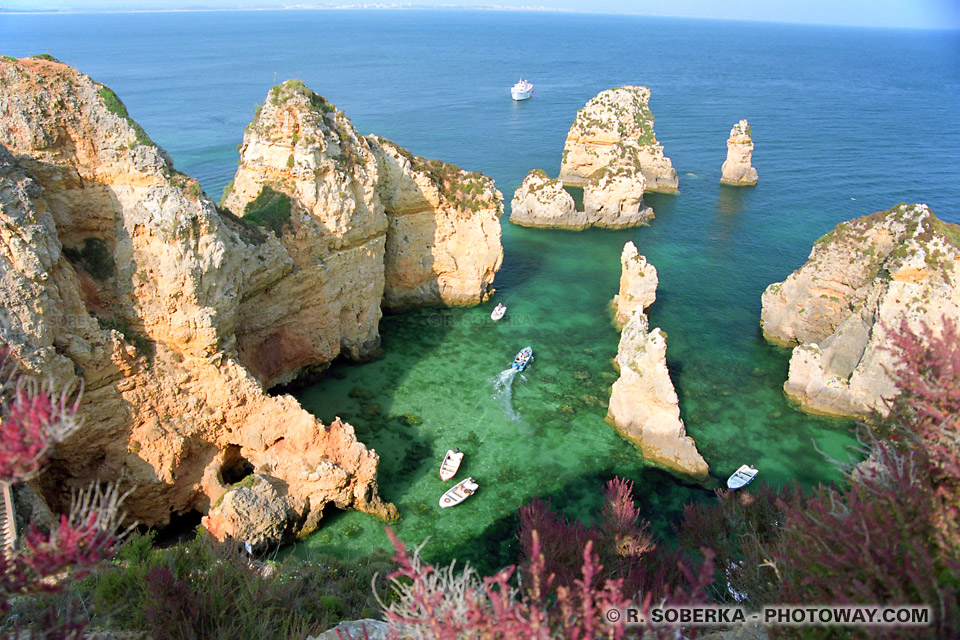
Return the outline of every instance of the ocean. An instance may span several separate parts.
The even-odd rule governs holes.
[[[685,502],[714,499],[711,491],[651,466],[604,421],[618,339],[607,306],[618,288],[620,249],[631,239],[658,269],[660,285],[649,321],[668,333],[668,364],[679,396],[682,417],[719,482],[747,461],[761,470],[757,482],[811,486],[840,479],[822,452],[840,458],[854,441],[851,421],[817,418],[798,411],[782,395],[790,351],[767,344],[759,331],[760,297],[766,285],[783,279],[804,262],[814,241],[837,223],[905,202],[925,202],[944,220],[960,224],[960,32],[865,29],[607,15],[452,10],[284,11],[0,15],[0,55],[51,54],[113,88],[148,134],[216,200],[234,172],[244,129],[273,84],[297,77],[345,111],[360,132],[385,136],[419,155],[439,158],[493,177],[508,203],[503,222],[504,264],[496,279],[497,299],[477,309],[427,309],[382,319],[383,358],[364,365],[336,362],[323,380],[296,393],[306,408],[326,421],[339,414],[381,455],[380,490],[404,515],[393,527],[410,544],[430,538],[424,555],[439,563],[457,557],[489,570],[516,561],[516,510],[536,495],[570,517],[594,518],[604,482],[616,475],[633,479],[639,507],[668,544]],[[556,177],[566,133],[578,109],[597,93],[626,83],[651,87],[656,134],[679,174],[680,195],[648,195],[657,217],[650,225],[630,230],[573,232],[523,229],[508,223],[510,197],[529,170],[539,167]],[[367,515],[330,509],[322,528],[294,552],[324,551],[350,558],[387,545],[382,523]],[[729,129],[743,117],[753,129],[759,185],[741,189],[718,185]],[[437,501],[447,486],[436,475],[445,450],[458,446],[467,453],[459,477],[476,476],[481,488],[465,505],[440,511]],[[535,365],[511,381],[501,374],[520,347],[533,346]],[[522,76],[536,85],[533,99],[515,104],[508,90]],[[497,300],[509,306],[506,319],[494,325],[488,315]]]

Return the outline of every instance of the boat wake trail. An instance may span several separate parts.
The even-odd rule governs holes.
[[[508,418],[514,421],[520,421],[520,414],[512,407],[512,385],[519,371],[513,368],[509,368],[491,379],[494,391],[492,398],[503,406],[505,412]]]

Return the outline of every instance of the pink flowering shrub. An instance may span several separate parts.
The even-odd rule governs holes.
[[[116,527],[120,519],[118,508],[124,497],[114,487],[105,491],[95,488],[75,498],[70,514],[61,516],[58,524],[48,533],[31,526],[22,537],[22,548],[0,551],[0,611],[8,611],[11,597],[24,594],[56,591],[61,588],[58,580],[67,569],[79,576],[111,555]],[[23,378],[14,359],[4,349],[0,355],[0,482],[8,486],[30,479],[41,469],[53,444],[77,428],[76,411],[77,403],[68,403],[68,391],[56,394],[48,387]],[[79,637],[84,625],[76,619],[55,619],[50,617],[42,629],[30,630],[36,635],[51,638]]]

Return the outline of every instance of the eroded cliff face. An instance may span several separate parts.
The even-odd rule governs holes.
[[[642,173],[645,191],[668,193],[678,193],[678,178],[670,160],[663,155],[663,147],[657,142],[653,127],[654,117],[649,107],[650,89],[638,86],[626,86],[604,91],[593,98],[579,111],[568,133],[564,149],[559,179],[565,184],[584,185],[601,169]]]
[[[290,380],[304,368],[330,362],[340,354],[359,361],[374,353],[379,345],[380,302],[384,288],[383,265],[387,220],[376,193],[378,174],[376,160],[344,114],[295,79],[273,88],[245,133],[237,171],[222,204],[235,215],[262,225],[264,234],[277,237],[293,263],[288,276],[260,290],[250,292],[241,309],[237,329],[239,358],[267,387]]]
[[[630,241],[625,244],[621,254],[621,273],[619,293],[612,299],[615,310],[615,322],[621,330],[636,309],[643,311],[654,303],[656,299],[656,290],[658,286],[658,276],[656,268],[646,260],[645,256],[640,255],[634,243]]]
[[[529,173],[515,192],[511,204],[510,221],[521,226],[563,228],[579,230],[589,226],[586,213],[576,210],[573,198],[564,188],[561,181],[557,179],[550,179],[543,170],[537,169]]]
[[[383,306],[391,311],[417,306],[475,305],[486,300],[495,292],[491,284],[503,261],[500,220],[503,210],[503,196],[494,186],[493,180],[479,173],[465,171],[449,163],[417,157],[390,141],[376,136],[367,136],[366,141],[378,163],[379,177],[376,191],[389,221],[384,258],[385,280]]]
[[[752,153],[754,146],[751,136],[751,129],[747,119],[742,119],[732,128],[727,143],[728,150],[726,159],[722,166],[722,172],[721,183],[736,186],[752,186],[758,183],[758,175],[756,170],[752,165]]]
[[[616,169],[602,169],[595,173],[583,187],[583,200],[586,217],[592,226],[607,228],[625,228],[641,225],[654,218],[653,209],[644,205],[643,198],[645,183],[642,173],[620,167]]]
[[[17,61],[0,60],[0,143],[11,152],[0,151],[0,274],[0,337],[30,369],[63,385],[83,383],[82,429],[57,448],[40,484],[48,500],[60,508],[69,489],[117,479],[136,488],[125,505],[131,516],[148,525],[164,525],[173,513],[205,511],[223,495],[231,483],[254,471],[269,476],[298,507],[295,536],[315,528],[327,503],[390,518],[397,509],[379,498],[376,485],[377,455],[358,442],[349,424],[322,425],[290,396],[268,397],[258,377],[270,376],[244,363],[253,361],[244,324],[261,312],[247,305],[292,304],[279,296],[298,289],[284,282],[297,272],[299,256],[271,232],[218,211],[194,180],[174,170],[169,159],[130,118],[113,92],[66,65],[33,58]]]
[[[702,481],[708,479],[709,467],[698,451],[694,440],[686,434],[684,423],[680,417],[679,401],[666,364],[666,337],[659,328],[650,329],[644,309],[655,300],[656,272],[643,256],[639,255],[631,242],[626,244],[621,256],[622,270],[620,294],[615,298],[618,308],[618,323],[622,313],[629,314],[622,329],[616,361],[620,374],[612,389],[607,419],[622,435],[640,447],[644,457],[682,474]]]
[[[842,223],[815,244],[806,263],[782,282],[770,285],[763,294],[761,324],[765,338],[775,343],[794,347],[785,392],[805,410],[822,414],[865,417],[873,410],[885,413],[887,408],[882,399],[894,397],[898,391],[887,373],[893,366],[894,354],[884,348],[889,332],[897,330],[903,317],[914,331],[923,323],[939,332],[944,317],[960,320],[960,227],[940,221],[926,205],[900,205],[892,209]]]

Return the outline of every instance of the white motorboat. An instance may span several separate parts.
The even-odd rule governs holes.
[[[495,321],[497,321],[503,317],[507,309],[505,305],[498,303],[494,310],[493,310],[491,314],[491,318]]]
[[[744,464],[733,474],[727,479],[727,485],[729,489],[738,489],[743,487],[750,483],[755,478],[758,473],[758,470],[749,465]]]
[[[439,475],[442,481],[446,481],[454,477],[458,470],[464,455],[457,447],[455,450],[448,450],[443,460],[439,470]]]
[[[531,83],[521,78],[520,82],[515,83],[511,89],[511,95],[514,101],[528,100],[532,95],[534,90]]]
[[[478,485],[475,479],[471,477],[462,481],[443,494],[439,501],[439,507],[445,508],[457,505],[464,501],[478,489]]]

